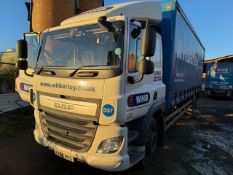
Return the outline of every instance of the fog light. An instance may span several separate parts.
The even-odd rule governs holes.
[[[116,153],[121,147],[123,141],[123,137],[117,137],[115,138],[107,139],[103,141],[102,141],[97,150],[97,153],[102,154],[109,154]]]

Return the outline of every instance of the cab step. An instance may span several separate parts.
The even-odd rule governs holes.
[[[138,131],[128,130],[128,144],[134,141],[134,140],[138,138],[139,134],[139,132]]]
[[[129,154],[128,152],[130,159],[130,166],[132,166],[138,163],[144,158],[145,154],[145,147],[143,146],[138,147],[134,146],[133,147],[129,147]]]

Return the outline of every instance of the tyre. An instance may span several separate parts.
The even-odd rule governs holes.
[[[150,117],[146,133],[146,139],[145,152],[145,156],[141,162],[141,163],[143,167],[147,167],[151,165],[153,158],[154,157],[157,146],[158,134],[158,129],[156,119],[154,117]]]

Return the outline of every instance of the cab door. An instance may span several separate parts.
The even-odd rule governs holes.
[[[28,59],[27,57],[28,65],[28,69],[25,71],[20,70],[19,72],[19,76],[16,79],[16,90],[19,94],[22,100],[28,102],[30,102],[30,93],[29,95],[30,90],[33,86],[33,76],[35,65],[36,67],[37,58],[39,50],[39,34],[35,33],[29,33],[24,36],[27,42],[28,46]]]
[[[125,92],[126,90],[127,110],[127,122],[146,115],[153,103],[155,103],[164,100],[165,96],[165,86],[162,81],[162,42],[160,34],[157,34],[155,39],[156,41],[156,48],[155,55],[150,58],[146,58],[154,62],[154,73],[149,75],[143,75],[143,77],[138,73],[137,68],[137,64],[144,58],[141,54],[141,43],[142,39],[143,29],[141,30],[140,35],[136,29],[141,27],[139,23],[131,22],[129,29],[129,38],[128,66],[126,87]],[[141,80],[134,83],[130,83],[129,79],[133,79],[137,80]]]

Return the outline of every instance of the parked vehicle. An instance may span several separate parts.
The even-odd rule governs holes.
[[[33,79],[33,87],[30,91],[30,100],[35,110],[35,118],[36,124],[34,132],[35,140],[40,144],[53,150],[55,154],[70,161],[81,161],[97,168],[109,171],[121,171],[129,168],[141,161],[144,165],[148,165],[157,146],[163,146],[164,133],[172,124],[188,110],[191,105],[195,106],[197,96],[201,89],[204,54],[204,48],[177,1],[167,1],[160,3],[153,1],[144,1],[125,3],[94,9],[64,21],[60,26],[46,30],[43,34],[38,60]],[[17,63],[19,68],[25,69],[27,44],[22,39],[18,44],[18,56],[23,59]],[[140,8],[141,13],[137,13]]]
[[[219,95],[233,97],[233,62],[228,62],[221,61],[213,63],[208,63],[206,67],[207,67],[206,86],[206,90],[208,95]]]

